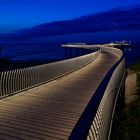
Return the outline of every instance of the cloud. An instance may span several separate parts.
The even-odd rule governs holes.
[[[42,36],[59,35],[67,34],[80,33],[92,32],[107,31],[113,31],[136,30],[140,30],[140,5],[136,5],[138,6],[126,7],[124,7],[113,9],[109,11],[101,13],[85,16],[75,19],[71,20],[54,22],[50,23],[46,23],[38,25],[28,29],[25,29],[18,31],[19,34],[23,36],[34,37]]]

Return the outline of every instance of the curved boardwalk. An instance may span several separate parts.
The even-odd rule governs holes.
[[[95,61],[84,67],[74,72],[56,80],[35,88],[29,90],[13,96],[0,100],[0,140],[20,140],[18,139],[27,140],[59,140],[59,139],[63,140],[68,139],[69,136],[76,123],[80,117],[86,106],[96,90],[101,81],[109,69],[119,58],[117,55],[106,52],[102,52]]]

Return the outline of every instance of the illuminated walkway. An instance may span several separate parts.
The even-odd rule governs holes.
[[[107,72],[111,67],[114,64],[119,60],[119,56],[115,54],[106,52],[101,52],[97,59],[88,65],[74,72],[56,80],[35,88],[29,90],[13,96],[0,100],[0,140],[20,140],[18,139],[27,140],[55,140],[59,139],[63,140],[68,139],[69,136],[76,123],[87,105],[89,101],[94,94],[100,83]]]

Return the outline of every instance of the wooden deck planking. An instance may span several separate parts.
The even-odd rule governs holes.
[[[84,67],[70,74],[58,79],[35,88],[29,90],[14,96],[9,97],[0,101],[0,139],[9,140],[10,136],[11,140],[15,138],[15,140],[21,139],[25,140],[36,139],[49,140],[68,139],[69,136],[76,123],[96,90],[101,81],[111,66],[119,59],[117,55],[111,54],[112,53],[103,52],[95,61]]]

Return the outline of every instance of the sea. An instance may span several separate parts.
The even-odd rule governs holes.
[[[1,47],[0,53],[0,57],[5,58],[12,62],[39,62],[46,63],[53,62],[66,59],[65,56],[65,52],[64,48],[61,47],[62,44],[69,43],[80,43],[95,44],[99,42],[97,42],[93,41],[88,39],[88,40],[82,38],[82,40],[79,40],[79,38],[76,38],[71,36],[71,40],[66,37],[61,38],[61,39],[57,37],[49,38],[50,39],[43,37],[25,41],[6,41],[4,42],[0,41],[0,49]],[[140,43],[137,43],[133,42],[131,46],[132,47],[125,47],[121,48],[124,54],[124,56],[126,60],[126,66],[129,67],[135,63],[136,61],[140,59]],[[99,43],[104,43],[105,42],[101,42]]]

